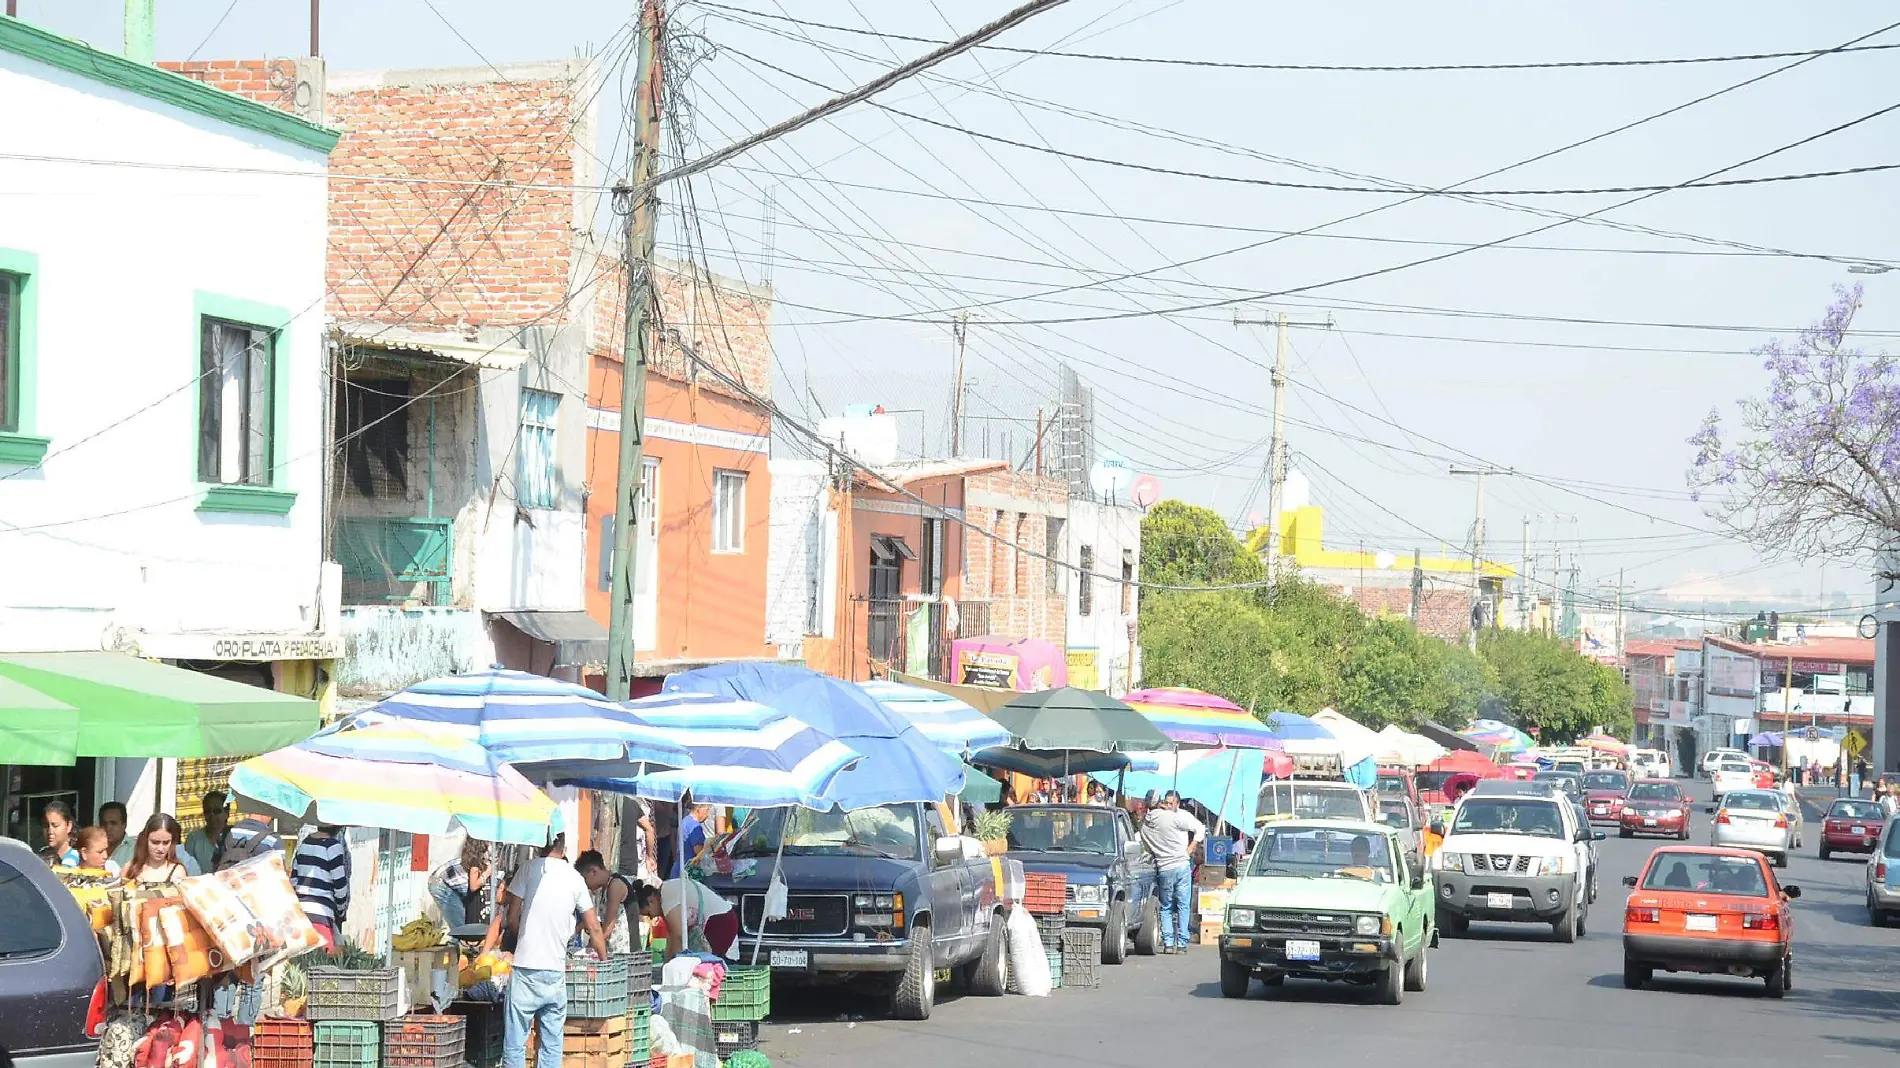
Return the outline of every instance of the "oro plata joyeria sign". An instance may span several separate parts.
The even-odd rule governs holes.
[[[207,635],[141,635],[137,642],[139,653],[144,656],[168,659],[258,661],[337,659],[343,655],[343,640],[335,635],[254,633]]]

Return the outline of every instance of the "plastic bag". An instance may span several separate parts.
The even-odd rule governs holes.
[[[782,920],[788,916],[788,887],[782,877],[782,873],[774,868],[763,905],[765,920]]]
[[[1021,993],[1027,996],[1044,997],[1051,993],[1053,982],[1044,946],[1033,919],[1025,909],[1016,908],[1009,911],[1006,928],[1010,967],[1013,971]]]

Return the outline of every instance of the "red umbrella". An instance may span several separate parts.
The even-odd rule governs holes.
[[[1456,750],[1427,765],[1423,771],[1470,773],[1482,778],[1493,778],[1500,777],[1504,774],[1496,764],[1475,752],[1464,750]]]

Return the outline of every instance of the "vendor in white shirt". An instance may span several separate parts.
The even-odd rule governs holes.
[[[677,878],[665,881],[659,888],[643,885],[638,888],[639,910],[647,918],[663,920],[666,930],[668,959],[687,951],[704,949],[721,957],[727,957],[738,937],[738,917],[731,904],[703,884],[688,878]]]

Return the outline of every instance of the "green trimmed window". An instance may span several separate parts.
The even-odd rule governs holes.
[[[201,342],[198,470],[200,481],[208,484],[266,486],[273,484],[272,458],[276,419],[274,389],[275,331],[246,324],[205,316],[201,321]]]
[[[25,278],[17,273],[0,271],[0,432],[16,432],[20,431],[21,385],[21,323],[20,306]]]

